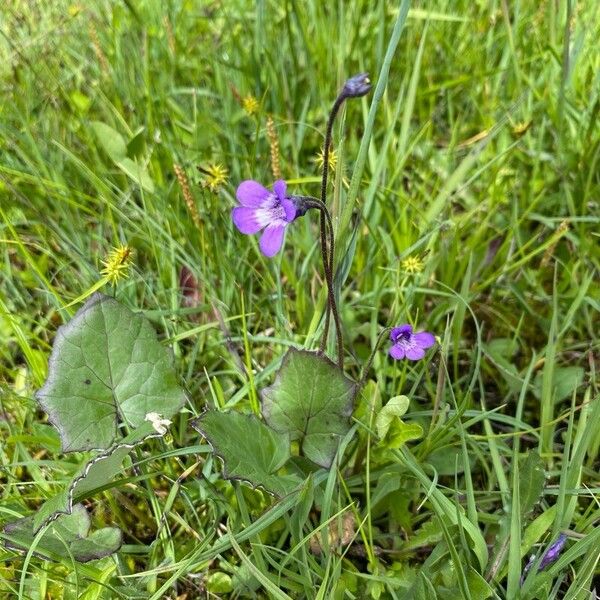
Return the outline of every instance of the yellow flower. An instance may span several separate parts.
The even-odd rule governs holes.
[[[516,136],[520,136],[524,134],[530,127],[531,125],[531,121],[524,121],[514,124],[514,125],[512,129],[514,135]]]
[[[213,163],[204,168],[199,169],[204,173],[204,177],[201,183],[203,188],[208,188],[212,192],[217,192],[220,186],[224,184],[227,181],[228,171],[223,165],[217,163]]]
[[[256,98],[250,94],[249,94],[243,98],[242,102],[243,110],[250,116],[254,115],[259,109],[259,104]]]
[[[422,260],[417,256],[411,256],[402,261],[402,269],[406,272],[411,274],[420,272],[424,269],[424,264]]]
[[[101,261],[104,266],[101,272],[113,286],[122,277],[127,277],[129,269],[132,263],[133,249],[126,245],[121,245],[112,249],[105,261]]]
[[[336,151],[332,147],[329,152],[328,161],[330,170],[335,170],[337,164],[338,156]],[[322,148],[319,152],[315,158],[316,163],[320,169],[323,169],[324,161],[324,149]]]

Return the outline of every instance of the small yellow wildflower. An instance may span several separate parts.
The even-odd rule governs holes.
[[[105,261],[101,261],[104,266],[101,272],[113,286],[122,277],[127,277],[129,269],[132,263],[133,249],[126,245],[121,245],[112,249]]]
[[[514,135],[516,136],[520,136],[524,134],[530,127],[531,125],[531,121],[524,121],[514,124],[514,125],[512,129]]]
[[[206,167],[199,169],[204,173],[204,177],[201,183],[203,188],[207,188],[214,193],[218,191],[221,185],[222,185],[227,181],[228,171],[224,166],[218,163],[212,163]]]
[[[338,158],[337,153],[332,147],[329,152],[328,161],[330,170],[335,170],[337,164]],[[320,169],[323,169],[324,161],[324,149],[322,148],[319,152],[315,158],[316,163]]]
[[[259,107],[259,103],[253,95],[249,94],[243,98],[242,103],[243,110],[245,111],[248,116],[252,116],[258,111]]]
[[[422,271],[424,267],[423,261],[417,256],[411,256],[402,261],[402,269],[406,272],[412,274],[417,273]]]

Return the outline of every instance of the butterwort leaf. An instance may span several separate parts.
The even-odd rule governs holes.
[[[60,514],[71,514],[75,502],[80,501],[93,495],[98,489],[102,488],[114,479],[122,470],[122,465],[125,458],[134,448],[150,438],[162,436],[156,432],[150,423],[146,422],[133,432],[111,448],[100,453],[84,463],[77,473],[71,480],[65,489],[42,504],[33,517],[33,529],[35,534],[42,527],[49,522],[56,519]]]
[[[125,424],[133,430],[143,424],[147,414],[155,411],[167,418],[180,409],[185,401],[185,393],[178,383],[169,353],[159,342],[151,325],[141,314],[136,314],[112,298],[96,292],[67,324],[58,330],[49,361],[48,376],[44,385],[36,394],[36,398],[49,417],[50,422],[59,430],[63,452],[105,449],[111,446],[119,436],[119,424]]]
[[[214,410],[207,410],[191,424],[211,445],[215,454],[223,461],[225,478],[243,480],[255,487],[259,486],[276,495],[283,496],[294,490],[301,483],[301,479],[293,474],[277,474],[290,457],[290,441],[288,435],[278,433],[266,425],[255,416],[232,411],[222,412]]]
[[[350,417],[358,386],[343,374],[342,370],[326,357],[315,352],[292,349],[286,353],[273,385],[262,390],[262,413],[267,424],[279,433],[289,435],[291,440],[299,440],[302,452],[304,456],[322,467],[329,468],[342,438],[350,430]]]
[[[119,529],[109,527],[97,530],[90,534],[90,518],[84,506],[80,504],[74,506],[71,514],[61,516],[51,523],[41,536],[35,548],[36,554],[46,559],[56,560],[62,558],[69,560],[71,555],[79,562],[86,562],[107,556],[119,550],[122,543],[122,534]],[[8,548],[20,551],[27,551],[32,545],[36,535],[33,516],[29,516],[5,525],[3,532],[6,537],[4,543]]]

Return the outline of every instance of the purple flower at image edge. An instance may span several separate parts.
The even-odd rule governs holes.
[[[557,541],[550,545],[548,549],[541,558],[538,570],[542,571],[557,560],[567,541],[567,536],[561,533],[558,538]],[[536,556],[532,554],[520,578],[520,584],[523,585],[526,576],[535,562],[536,560]]]
[[[241,206],[233,208],[231,214],[233,222],[240,232],[246,234],[254,234],[264,229],[259,242],[260,251],[267,257],[272,257],[280,250],[283,242],[285,227],[296,218],[296,209],[291,199],[286,196],[287,183],[282,180],[275,181],[272,192],[254,180],[246,180],[239,184],[235,195]]]
[[[390,356],[396,360],[406,359],[414,361],[420,360],[424,357],[426,349],[434,345],[436,340],[433,334],[425,331],[413,333],[412,325],[405,324],[391,329],[390,338],[393,344],[389,350]]]

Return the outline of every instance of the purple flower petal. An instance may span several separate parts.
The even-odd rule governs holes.
[[[265,256],[270,257],[274,256],[281,248],[283,241],[285,226],[277,224],[269,224],[265,229],[260,239],[259,245],[260,249]]]
[[[259,207],[262,203],[271,193],[259,183],[253,180],[246,180],[240,183],[236,191],[236,197],[242,206],[251,207]]]
[[[393,327],[390,333],[390,339],[395,342],[400,335],[404,334],[410,336],[413,330],[412,326],[408,324],[405,324],[397,327]]]
[[[240,232],[247,234],[253,234],[259,232],[262,228],[256,217],[256,209],[245,206],[240,207],[233,208],[231,214],[233,222]]]
[[[543,556],[539,566],[539,570],[542,570],[557,560],[565,544],[566,544],[567,538],[565,534],[560,534],[556,542],[551,545]]]
[[[286,197],[286,193],[287,185],[285,181],[280,179],[280,180],[275,181],[273,185],[273,189],[280,201],[283,201]]]
[[[389,350],[389,353],[392,358],[396,360],[400,360],[404,358],[405,356],[405,350],[403,346],[398,345],[394,344]]]
[[[285,218],[288,223],[294,220],[296,215],[296,209],[292,201],[286,198],[281,200],[281,205],[283,206],[285,213]]]
[[[422,359],[424,357],[425,353],[424,349],[418,346],[412,345],[406,349],[406,358],[410,360],[415,361]]]
[[[420,347],[425,349],[430,347],[434,345],[436,341],[434,335],[428,332],[423,331],[415,334],[412,336],[412,340]]]

